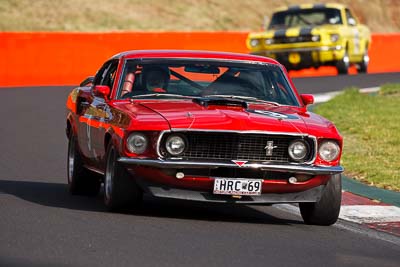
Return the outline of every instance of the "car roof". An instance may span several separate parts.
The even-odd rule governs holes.
[[[294,11],[304,9],[311,9],[315,8],[316,9],[325,8],[329,8],[342,9],[346,8],[346,6],[342,4],[332,3],[320,3],[316,4],[304,4],[285,6],[281,7],[273,11],[276,11],[274,12],[289,11]]]
[[[189,50],[133,50],[129,51],[122,52],[113,56],[112,59],[119,59],[124,58],[124,59],[147,58],[176,58],[199,59],[214,59],[221,60],[244,61],[255,61],[265,63],[275,64],[279,64],[276,60],[266,57],[254,55],[238,53],[224,52],[211,51]]]

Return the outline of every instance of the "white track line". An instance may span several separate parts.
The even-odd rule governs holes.
[[[331,92],[320,94],[313,94],[314,98],[314,103],[316,104],[326,102],[333,98],[339,94],[343,92],[341,91],[334,91],[336,92]]]
[[[335,91],[331,92],[318,94],[313,94],[314,98],[314,102],[315,104],[322,103],[326,102],[330,100],[336,96],[341,93],[343,93],[343,91]],[[370,88],[365,88],[359,89],[359,92],[362,93],[375,93],[379,91],[380,89],[380,87],[368,87]]]
[[[391,222],[396,222],[400,221],[400,208],[395,206],[366,205],[346,205],[341,207],[341,209],[339,217],[342,219],[358,223],[370,223]]]

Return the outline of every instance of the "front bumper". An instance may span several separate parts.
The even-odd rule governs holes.
[[[305,202],[315,202],[320,199],[324,191],[325,185],[320,185],[310,189],[301,192],[279,193],[264,193],[259,196],[244,196],[238,197],[227,195],[216,195],[206,191],[188,190],[186,189],[166,187],[161,185],[152,183],[146,180],[138,179],[137,182],[141,188],[143,190],[148,194],[157,197],[164,198],[206,202],[223,203],[258,204],[294,203]]]
[[[335,46],[329,46],[309,47],[297,47],[293,48],[273,49],[261,49],[257,51],[251,52],[251,54],[271,54],[280,53],[299,52],[315,52],[334,51],[338,51],[342,50],[343,47],[339,45]]]
[[[272,49],[273,48],[252,50],[251,54],[259,55],[273,58],[283,64],[286,68],[291,69],[298,69],[310,67],[317,67],[323,65],[335,65],[337,61],[342,59],[344,55],[344,51],[343,46],[337,45],[335,46],[329,46],[307,47],[280,48]],[[296,62],[291,61],[290,58],[292,54],[296,54],[300,61]]]
[[[295,164],[280,164],[258,163],[247,163],[241,166],[238,165],[232,162],[199,161],[170,160],[156,159],[143,159],[135,158],[121,157],[117,161],[125,165],[135,165],[152,167],[159,168],[184,169],[185,168],[205,168],[209,169],[218,168],[246,168],[259,169],[265,171],[287,172],[299,174],[318,175],[329,175],[340,174],[345,170],[340,166],[318,166]]]
[[[232,162],[198,161],[171,160],[155,159],[144,159],[121,157],[117,161],[124,165],[135,180],[139,187],[146,193],[157,197],[212,202],[255,204],[289,203],[310,202],[315,202],[319,200],[323,193],[325,186],[331,175],[340,174],[344,169],[340,166],[319,166],[287,164],[247,163],[240,166]],[[234,196],[213,194],[214,181],[215,177],[258,179],[263,179],[262,186],[262,194],[258,196]],[[290,183],[287,178],[292,176],[299,177],[307,177],[306,180]],[[178,171],[185,174],[183,178],[177,178]]]

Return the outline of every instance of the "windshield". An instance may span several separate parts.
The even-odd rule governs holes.
[[[312,9],[305,9],[291,10],[274,13],[272,19],[268,29],[285,28],[299,26],[309,26],[329,24],[342,24],[342,22],[340,14],[340,10],[332,8],[322,8],[318,9],[314,8]]]
[[[258,101],[263,102],[267,101],[272,104],[300,106],[292,89],[289,84],[285,75],[279,66],[267,64],[242,63],[210,60],[206,61],[179,59],[152,59],[150,60],[127,60],[125,64],[119,90],[117,95],[117,99],[125,99],[129,98],[138,99],[160,98],[164,99],[177,98],[197,98],[201,97],[218,98],[233,98],[248,102]]]

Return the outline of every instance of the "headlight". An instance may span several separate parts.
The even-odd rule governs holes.
[[[311,38],[311,39],[313,42],[317,42],[320,41],[320,36],[318,35],[313,35]]]
[[[138,154],[142,154],[147,149],[148,143],[148,138],[142,133],[131,133],[127,139],[127,148],[129,152]]]
[[[266,45],[270,45],[273,44],[274,41],[273,38],[266,38],[268,39],[264,39],[266,40],[264,41]]]
[[[333,42],[337,42],[339,39],[339,34],[331,34],[330,36],[330,40]]]
[[[182,136],[178,135],[172,135],[167,138],[165,143],[165,147],[169,154],[170,154],[173,156],[178,156],[184,152],[186,148],[186,142],[184,138]]]
[[[326,141],[322,143],[319,148],[319,155],[324,161],[328,161],[328,162],[336,160],[338,157],[340,152],[340,148],[338,144],[336,142],[330,141]]]
[[[250,40],[250,44],[253,48],[254,47],[259,45],[259,40],[257,39],[252,39]]]
[[[298,161],[303,161],[306,157],[308,153],[308,144],[301,140],[296,140],[291,142],[288,148],[289,155],[293,160]]]

